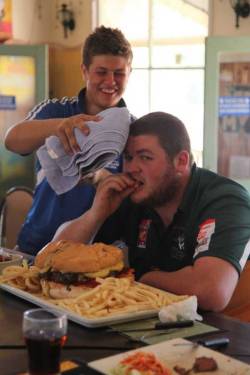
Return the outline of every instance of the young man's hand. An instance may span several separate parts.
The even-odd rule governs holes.
[[[72,154],[80,151],[80,148],[75,137],[74,130],[76,128],[80,129],[85,135],[89,135],[89,128],[86,123],[88,121],[100,121],[100,116],[94,115],[79,114],[73,116],[62,119],[58,125],[56,131],[56,136],[58,136],[67,154]]]

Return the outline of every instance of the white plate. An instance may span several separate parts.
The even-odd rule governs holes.
[[[250,366],[244,363],[210,349],[200,346],[194,347],[190,341],[178,338],[176,339],[170,340],[157,344],[147,346],[139,349],[128,351],[124,353],[91,362],[88,365],[104,374],[111,374],[111,370],[124,358],[137,351],[149,352],[155,354],[160,361],[169,369],[173,371],[173,375],[177,374],[173,368],[177,365],[186,369],[192,368],[195,358],[203,356],[214,358],[218,365],[218,370],[211,372],[204,372],[201,374],[226,375],[245,375],[250,374]],[[189,375],[194,374],[192,370]],[[184,344],[186,345],[179,345]]]
[[[113,324],[125,322],[135,320],[154,317],[158,314],[158,309],[147,310],[143,311],[134,312],[130,312],[114,315],[109,317],[97,318],[86,318],[62,308],[58,307],[42,298],[35,295],[13,287],[5,284],[0,284],[0,288],[13,294],[25,300],[35,304],[41,307],[43,307],[66,312],[69,319],[77,323],[90,328],[105,326]]]

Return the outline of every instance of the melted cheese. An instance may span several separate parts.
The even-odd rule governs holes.
[[[105,277],[110,273],[108,272],[115,271],[121,271],[123,268],[124,267],[123,262],[120,262],[111,267],[106,268],[102,270],[95,272],[93,272],[85,273],[86,276],[92,278],[100,277],[101,278]]]

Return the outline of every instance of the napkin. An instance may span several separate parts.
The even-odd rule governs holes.
[[[148,344],[153,344],[168,340],[175,338],[185,338],[212,332],[219,331],[219,329],[213,326],[208,325],[198,321],[195,321],[193,326],[189,327],[181,328],[175,328],[167,330],[158,330],[134,332],[124,332],[128,329],[140,329],[152,327],[155,323],[160,321],[156,318],[151,318],[149,319],[143,319],[135,321],[124,323],[117,324],[110,326],[113,330],[122,334],[128,337],[133,341],[142,342]]]
[[[125,146],[128,136],[131,120],[131,116],[126,107],[113,107],[105,110],[97,114],[102,118],[99,122],[91,121],[86,122],[90,130],[88,135],[83,134],[77,127],[74,131],[80,150],[72,155],[66,154],[59,138],[55,136],[50,136],[45,140],[45,144],[38,149],[37,154],[40,163],[48,182],[54,191],[58,194],[62,194],[70,190],[79,183],[80,179],[85,176],[107,166],[121,155]]]
[[[186,299],[178,302],[175,302],[169,305],[170,306],[165,306],[161,308],[158,314],[159,316],[159,320],[164,323],[169,321],[184,320],[202,320],[202,316],[201,316],[197,313],[197,309],[198,305],[196,296],[191,296]]]

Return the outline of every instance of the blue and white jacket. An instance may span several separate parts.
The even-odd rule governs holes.
[[[29,212],[19,235],[17,243],[21,250],[34,255],[44,246],[51,241],[58,227],[63,223],[78,217],[91,207],[95,192],[94,186],[89,185],[78,185],[71,190],[58,196],[52,189],[48,183],[46,178],[43,174],[40,163],[36,161],[37,183],[34,194],[34,198],[32,206]],[[27,116],[25,120],[40,119],[65,118],[85,112],[85,89],[82,89],[78,96],[69,98],[65,97],[60,100],[56,99],[52,99],[46,100],[37,105]],[[121,157],[110,164],[107,169],[113,173],[121,172],[122,168],[122,159]],[[122,98],[117,105],[119,107],[127,106]]]

